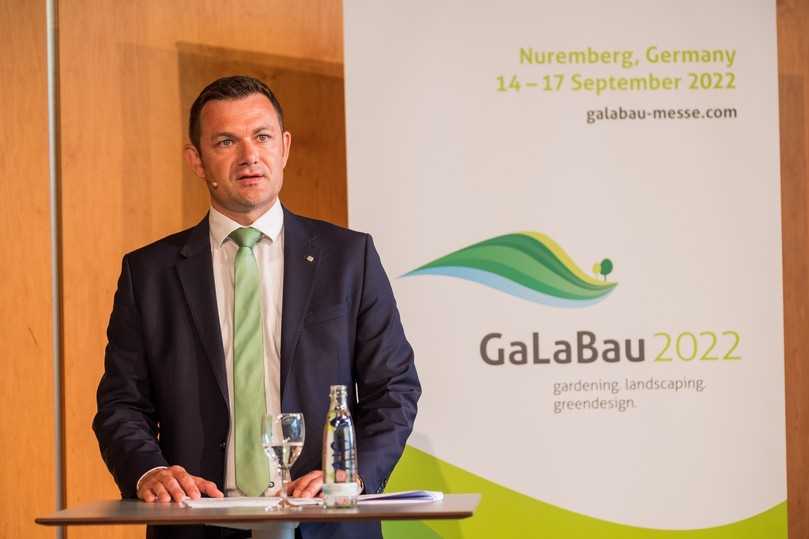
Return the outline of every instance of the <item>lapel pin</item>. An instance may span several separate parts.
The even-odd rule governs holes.
[[[306,261],[311,263],[312,262],[314,261],[314,257],[310,255],[309,254],[306,258]]]

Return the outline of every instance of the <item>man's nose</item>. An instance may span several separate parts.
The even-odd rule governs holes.
[[[256,144],[252,141],[248,140],[243,142],[241,146],[241,150],[240,161],[244,164],[253,164],[258,162],[258,149]]]

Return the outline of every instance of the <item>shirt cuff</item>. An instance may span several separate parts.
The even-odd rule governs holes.
[[[140,487],[141,483],[146,476],[156,470],[169,468],[166,466],[157,466],[150,469],[143,474],[141,475],[136,484],[136,494],[140,489]]]

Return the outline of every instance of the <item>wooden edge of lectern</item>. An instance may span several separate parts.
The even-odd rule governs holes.
[[[413,520],[464,519],[472,516],[480,501],[480,494],[448,494],[440,501],[425,503],[371,504],[349,509],[327,509],[315,506],[305,506],[299,511],[276,510],[266,511],[261,508],[216,508],[192,509],[178,503],[147,503],[136,500],[110,500],[93,502],[58,511],[35,519],[36,524],[48,526],[93,525],[138,525],[142,524],[161,525],[250,523],[280,521],[297,522],[319,522],[361,520]]]

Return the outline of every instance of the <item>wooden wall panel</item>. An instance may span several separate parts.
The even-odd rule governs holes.
[[[809,278],[809,167],[809,45],[809,2],[802,0],[785,0],[778,2],[780,113],[783,258],[785,326],[785,360],[789,534],[791,539],[803,539],[809,537],[809,364]]]
[[[25,0],[0,0],[0,33],[3,37],[4,48],[0,62],[0,148],[0,241],[5,251],[0,269],[0,338],[4,351],[0,371],[0,408],[2,415],[0,446],[3,452],[0,473],[0,537],[53,537],[56,531],[34,525],[33,518],[56,509],[55,469],[57,440],[54,419],[55,404],[52,361],[53,357],[49,180],[45,3]]]
[[[240,72],[261,76],[275,89],[283,105],[294,141],[281,198],[292,210],[344,224],[346,220],[344,114],[343,110],[341,2],[334,0],[235,2],[200,0],[110,2],[106,0],[62,0],[59,5],[61,165],[63,246],[66,478],[68,505],[119,494],[101,460],[90,425],[95,409],[95,390],[102,371],[106,328],[122,254],[199,221],[208,207],[207,194],[200,181],[188,172],[182,160],[188,108],[202,87],[215,77]],[[69,529],[72,537],[143,537],[142,528]]]

